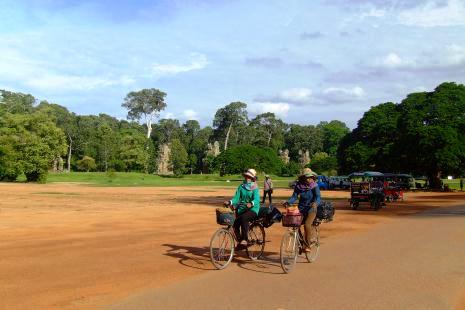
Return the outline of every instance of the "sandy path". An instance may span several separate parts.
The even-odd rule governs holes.
[[[402,219],[397,222],[381,225],[371,230],[369,234],[361,234],[350,237],[328,239],[322,246],[319,259],[313,264],[301,262],[291,275],[283,275],[279,265],[279,256],[270,254],[261,262],[256,263],[242,260],[227,270],[214,272],[160,289],[130,298],[116,306],[112,309],[303,309],[307,308],[318,309],[451,309],[460,306],[465,288],[465,207],[442,210]]]
[[[162,288],[196,278],[218,274],[213,272],[207,253],[208,241],[217,226],[214,220],[214,207],[232,194],[231,188],[102,188],[72,184],[50,185],[18,184],[0,184],[0,308],[30,309],[35,308],[99,308],[143,291]],[[322,236],[324,241],[329,243],[345,236],[362,236],[382,224],[395,223],[403,215],[415,213],[431,207],[456,204],[465,199],[463,194],[411,194],[407,196],[408,202],[396,204],[377,212],[347,210],[344,192],[327,192],[323,194],[336,198],[335,203],[339,208],[336,221],[325,226]],[[277,251],[283,228],[276,225],[267,230],[267,251],[271,258]],[[289,195],[289,190],[279,189],[276,194],[283,197]]]

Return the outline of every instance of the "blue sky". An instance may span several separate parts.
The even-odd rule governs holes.
[[[351,128],[370,106],[387,101],[400,102],[409,92],[431,90],[443,81],[465,82],[465,0],[363,0],[277,1],[205,0],[73,1],[44,0],[18,1],[2,0],[0,4],[0,88],[30,93],[38,98],[61,104],[80,114],[106,113],[124,119],[127,112],[120,106],[127,92],[144,88],[159,88],[167,93],[167,109],[160,117],[174,117],[182,120],[197,119],[204,125],[209,125],[216,110],[232,101],[246,101],[251,116],[268,111],[274,112],[287,122],[310,124],[337,119],[345,121]]]

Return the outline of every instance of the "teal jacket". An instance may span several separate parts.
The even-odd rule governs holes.
[[[249,209],[258,214],[260,206],[260,195],[258,186],[255,182],[247,183],[244,181],[237,189],[235,195],[231,200],[231,204],[238,207],[238,214],[243,214],[248,208],[244,205],[247,203],[252,203],[253,207]]]

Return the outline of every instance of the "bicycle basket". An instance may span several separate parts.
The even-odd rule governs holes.
[[[282,219],[282,225],[285,227],[298,227],[302,224],[303,216],[302,214],[283,214]]]
[[[328,222],[332,221],[335,213],[335,210],[331,202],[323,201],[318,205],[316,218],[321,221],[324,222]]]
[[[270,211],[266,215],[263,222],[264,227],[268,228],[269,227],[273,225],[274,223],[281,222],[282,217],[282,213],[276,208],[272,206],[269,207]]]
[[[228,208],[217,208],[216,211],[216,220],[219,225],[233,225],[235,220],[235,215],[233,211],[232,211]]]

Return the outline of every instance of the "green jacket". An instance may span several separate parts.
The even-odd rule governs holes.
[[[249,184],[244,181],[237,189],[235,195],[231,200],[231,204],[235,206],[239,206],[238,210],[238,214],[243,214],[248,208],[244,205],[247,203],[252,203],[253,207],[250,209],[258,215],[259,210],[260,206],[260,195],[258,185],[254,182]]]

